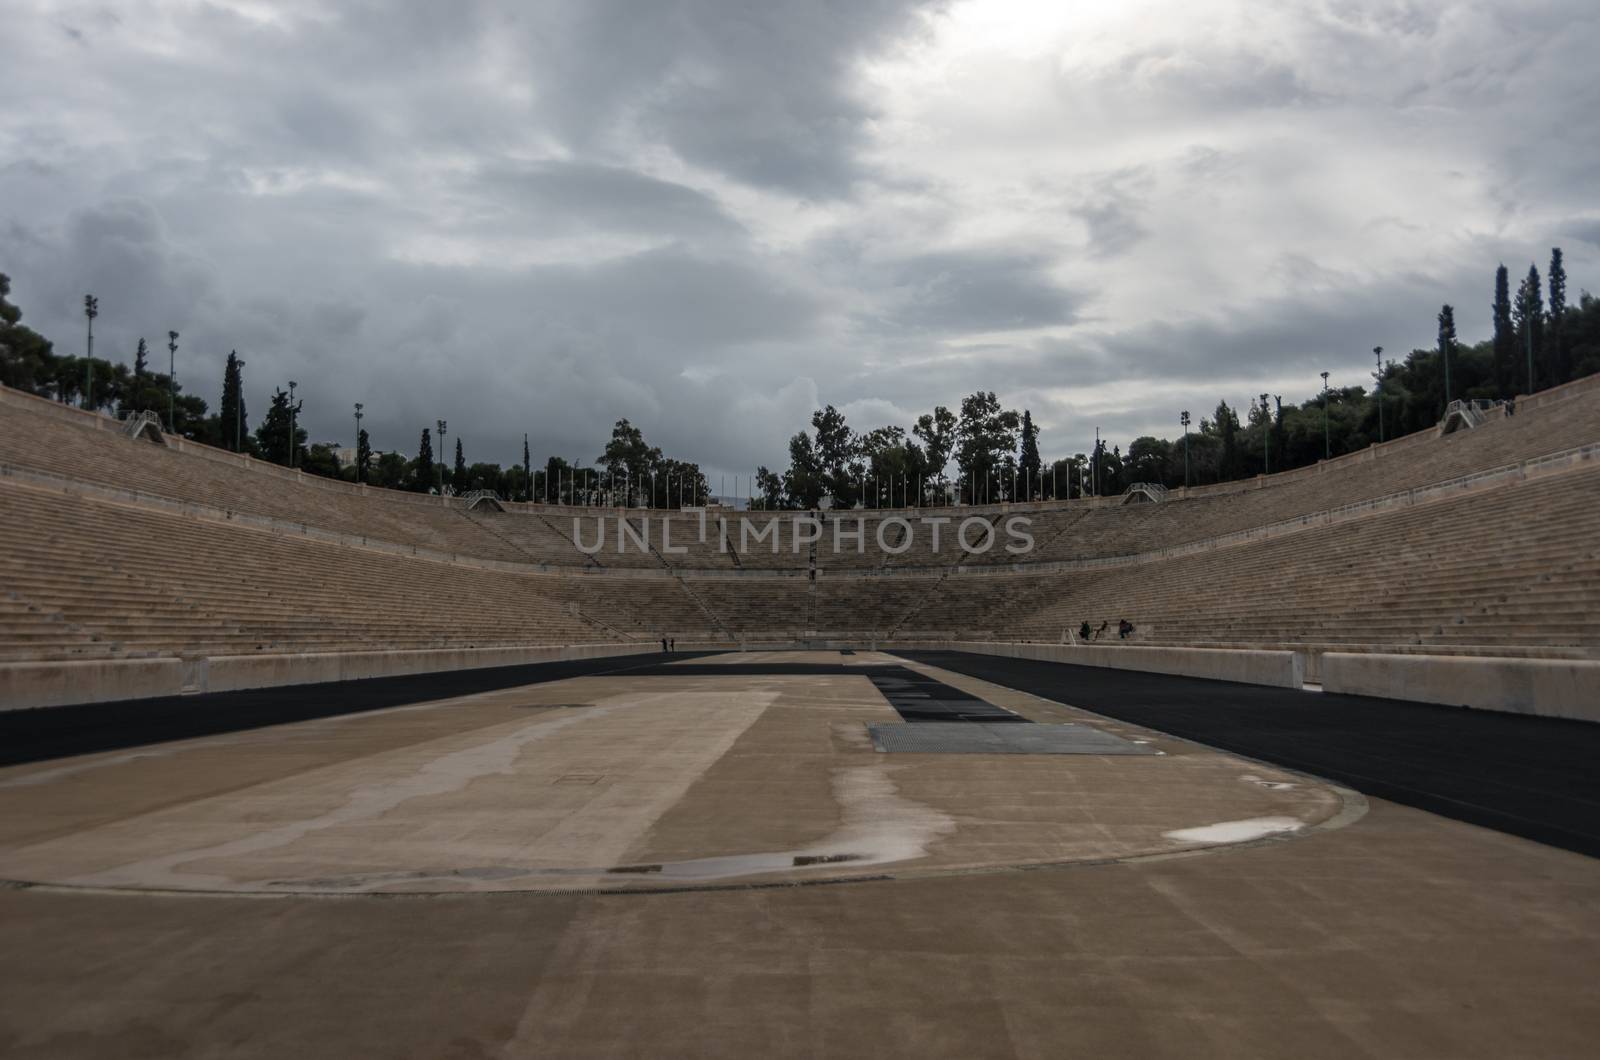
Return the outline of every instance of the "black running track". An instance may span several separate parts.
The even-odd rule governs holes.
[[[1340,783],[1363,793],[1593,856],[1600,856],[1600,725],[1367,697],[1297,691],[1262,686],[962,653],[905,651],[896,655]]]
[[[692,659],[708,653],[682,652],[620,656],[270,688],[0,712],[0,766],[4,766],[369,711],[587,675],[618,673],[651,668],[668,659]]]

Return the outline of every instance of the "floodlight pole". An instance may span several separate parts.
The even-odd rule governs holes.
[[[439,442],[438,467],[439,495],[444,498],[444,463],[446,450],[445,441],[447,426],[447,421],[439,418],[436,422]]]
[[[1384,348],[1380,345],[1373,348],[1376,361],[1375,386],[1375,397],[1378,407],[1380,435],[1380,444],[1385,440],[1382,387],[1383,376],[1382,371],[1382,360],[1381,355]],[[1447,387],[1447,404],[1448,402],[1448,385]]]
[[[242,422],[243,412],[242,371],[247,363],[241,359],[236,359],[236,366],[239,371],[239,384],[236,395],[235,420],[236,424],[235,441],[235,453],[242,452]]]
[[[1094,496],[1100,496],[1100,482],[1099,477],[1101,457],[1100,444],[1100,429],[1097,425],[1095,430],[1096,434],[1093,459],[1094,463],[1092,474],[1093,492]]]
[[[362,476],[361,457],[361,429],[360,424],[363,417],[363,404],[357,401],[354,405],[354,413],[356,432],[354,447],[355,449],[356,481],[360,485]]]
[[[83,407],[87,409],[92,408],[93,362],[93,320],[98,316],[98,301],[96,297],[86,294],[84,298],[84,310],[87,322],[87,334],[86,375]]]
[[[1323,381],[1323,391],[1322,395],[1324,411],[1325,441],[1325,459],[1331,458],[1331,437],[1329,425],[1328,392],[1328,384],[1329,372],[1324,371],[1320,373]]]
[[[1190,486],[1189,456],[1189,428],[1191,421],[1190,411],[1185,410],[1180,412],[1180,422],[1184,430],[1184,467],[1185,475],[1184,484],[1186,489]]]
[[[179,333],[175,331],[169,331],[169,421],[168,428],[170,432],[175,434],[175,355]]]
[[[290,380],[288,384],[289,388],[289,400],[288,405],[290,417],[290,428],[288,440],[289,454],[289,466],[292,470],[295,466],[296,452],[296,413],[294,403],[294,393],[298,382]]]
[[[1264,474],[1270,474],[1270,448],[1271,416],[1268,404],[1268,393],[1261,393],[1260,398],[1263,420],[1264,466]]]

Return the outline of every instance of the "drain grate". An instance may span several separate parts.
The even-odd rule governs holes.
[[[1074,724],[1033,724],[951,721],[940,724],[868,724],[877,751],[896,753],[937,753],[1141,755],[1159,754],[1153,748],[1137,744],[1090,726]]]

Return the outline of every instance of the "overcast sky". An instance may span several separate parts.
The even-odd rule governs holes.
[[[1266,390],[1301,401],[1326,367],[1343,384],[1365,380],[1375,343],[1397,352],[1432,343],[1438,304],[1454,302],[1463,339],[1485,336],[1495,263],[1519,273],[1563,246],[1572,288],[1600,289],[1600,6],[1592,0],[1245,3],[1234,0],[918,3],[895,0],[236,0],[91,3],[0,0],[0,264],[29,323],[70,353],[81,351],[83,293],[100,296],[96,353],[130,360],[136,339],[181,331],[179,381],[216,405],[227,350],[243,356],[253,426],[274,384],[299,380],[312,440],[351,440],[350,403],[364,401],[375,446],[414,452],[421,426],[446,418],[471,459],[518,460],[525,429],[535,453],[594,459],[618,416],[633,419],[651,441],[720,475],[786,464],[785,441],[820,403],[838,404],[858,429],[898,423],[982,387],[1035,414],[1046,458],[1086,449],[1098,425],[1123,444],[1138,433],[1175,434],[1181,407],[1200,415]]]

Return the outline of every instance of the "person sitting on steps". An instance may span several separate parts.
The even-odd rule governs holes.
[[[1084,620],[1079,631],[1079,636],[1084,642],[1088,642],[1091,638],[1091,627],[1088,620]]]
[[[1126,640],[1130,634],[1134,632],[1135,626],[1124,618],[1119,620],[1119,639]]]

